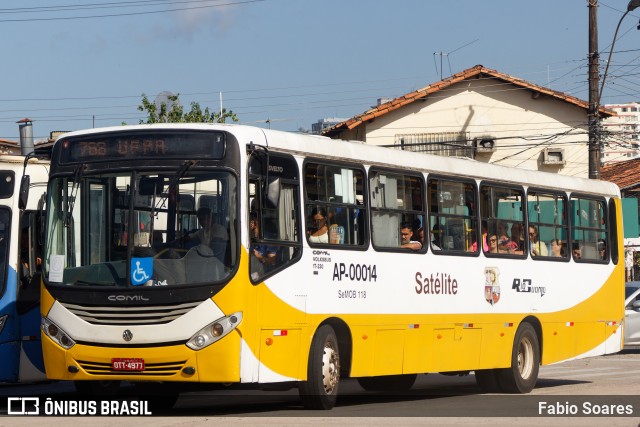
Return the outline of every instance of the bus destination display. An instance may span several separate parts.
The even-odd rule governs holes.
[[[124,135],[110,138],[72,139],[62,141],[61,156],[61,162],[66,163],[120,159],[169,158],[198,158],[221,159],[224,155],[224,137],[222,133],[216,132],[209,132],[205,133],[198,133],[147,135],[139,137],[135,135]]]

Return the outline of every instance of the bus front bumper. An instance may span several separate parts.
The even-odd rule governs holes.
[[[240,382],[240,356],[241,340],[239,332],[235,331],[220,340],[198,351],[193,350],[182,344],[165,346],[128,348],[124,346],[118,347],[108,347],[86,344],[76,344],[68,350],[64,349],[45,334],[42,334],[42,342],[47,378],[55,380],[94,380],[98,381],[113,380],[138,381],[199,382],[223,383]]]

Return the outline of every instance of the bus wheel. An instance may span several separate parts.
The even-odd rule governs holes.
[[[529,393],[534,387],[537,381],[540,361],[540,349],[537,335],[532,325],[528,323],[522,323],[519,327],[516,333],[513,346],[511,360],[511,367],[498,370],[498,381],[502,390],[506,392],[515,393]]]
[[[495,369],[488,369],[484,370],[475,370],[475,377],[477,385],[485,392],[492,393],[501,391],[497,376],[499,371]]]
[[[116,395],[119,391],[120,387],[120,381],[74,381],[74,385],[78,393],[87,396],[112,396]]]
[[[340,375],[340,361],[338,344],[336,335],[332,327],[328,325],[323,325],[317,331],[313,339],[310,350],[307,374],[307,380],[299,383],[299,391],[303,406],[307,409],[319,409],[326,410],[334,407],[337,397]]]
[[[357,379],[358,382],[363,389],[370,391],[383,391],[387,390],[392,391],[405,391],[410,389],[416,381],[417,374],[405,374],[403,375],[394,375],[371,377],[362,377]]]

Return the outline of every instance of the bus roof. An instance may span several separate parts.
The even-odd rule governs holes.
[[[227,131],[234,134],[241,144],[252,142],[292,153],[303,154],[307,156],[343,160],[348,159],[369,165],[430,173],[449,176],[457,176],[544,188],[563,189],[568,191],[593,193],[610,196],[620,196],[620,191],[615,184],[604,181],[573,177],[560,174],[509,167],[475,161],[471,159],[440,156],[423,153],[398,150],[391,148],[375,146],[358,141],[335,140],[322,136],[280,131],[244,125],[208,123],[182,123],[174,124],[133,125],[91,129],[82,131],[76,131],[65,134],[57,139],[119,131],[141,131],[155,129],[196,130],[218,130]],[[391,154],[394,161],[389,161]]]

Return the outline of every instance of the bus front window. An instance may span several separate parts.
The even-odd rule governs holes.
[[[216,283],[225,280],[237,261],[237,232],[233,227],[236,218],[237,190],[235,177],[227,172],[202,173],[191,171],[183,176],[156,174],[129,173],[83,176],[75,186],[70,178],[56,178],[51,182],[46,245],[45,274],[49,283],[68,286],[167,286]]]

